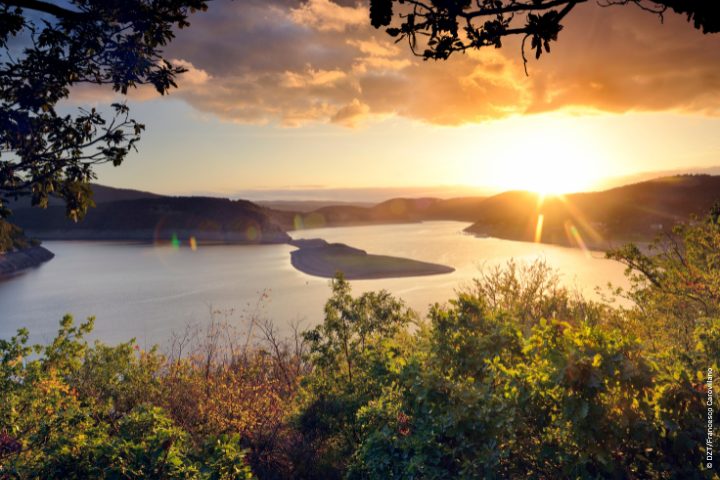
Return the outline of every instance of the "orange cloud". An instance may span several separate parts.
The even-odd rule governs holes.
[[[247,0],[213,5],[208,14],[195,17],[190,35],[180,37],[170,48],[174,57],[186,59],[190,80],[182,82],[178,94],[197,109],[231,121],[247,123],[273,123],[296,126],[312,122],[333,122],[353,127],[367,118],[394,115],[436,124],[454,125],[504,117],[511,115],[569,109],[587,109],[616,112],[672,110],[717,116],[720,105],[720,35],[703,35],[679,16],[667,13],[664,26],[654,16],[635,7],[602,8],[595,4],[585,4],[574,10],[551,53],[529,63],[530,77],[524,75],[518,40],[508,42],[501,50],[491,49],[451,57],[449,61],[425,62],[413,56],[405,43],[398,43],[369,26],[366,6],[347,1],[315,0]]]
[[[355,98],[348,104],[337,110],[331,118],[332,122],[352,127],[366,118],[370,112],[370,107]]]

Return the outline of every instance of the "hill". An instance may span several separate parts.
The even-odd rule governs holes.
[[[669,232],[674,224],[705,213],[720,199],[720,176],[700,175],[677,175],[638,183],[599,192],[580,193],[543,198],[531,192],[511,191],[489,197],[437,198],[395,198],[369,207],[350,204],[324,205],[311,211],[290,210],[291,204],[275,205],[284,209],[272,209],[244,200],[232,200],[208,197],[166,197],[150,193],[94,185],[97,207],[92,209],[85,220],[75,224],[65,218],[63,206],[51,206],[46,210],[18,208],[11,219],[31,235],[43,239],[76,239],[166,241],[176,238],[185,242],[191,237],[204,242],[274,243],[289,241],[286,231],[324,227],[444,220],[473,222],[466,230],[472,234],[524,241],[534,241],[538,232],[538,220],[542,214],[541,242],[575,246],[588,246],[601,249],[627,241],[645,241],[662,232]],[[294,205],[306,209],[310,205]]]
[[[314,228],[324,226],[338,226],[371,224],[394,223],[417,222],[427,220],[451,220],[471,222],[478,218],[479,209],[485,197],[464,197],[450,199],[428,198],[394,198],[370,207],[336,205],[320,208],[300,216],[301,220],[300,224],[305,228]]]
[[[290,239],[283,228],[272,219],[266,209],[248,201],[201,197],[156,197],[129,200],[102,202],[88,212],[87,216],[81,222],[75,223],[67,219],[63,207],[56,206],[45,209],[18,209],[13,216],[13,222],[24,228],[28,235],[44,239],[121,240],[156,241],[189,241],[194,237],[197,242],[246,243],[284,243]]]
[[[573,194],[557,197],[540,198],[537,194],[525,192],[508,192],[488,198],[481,205],[475,223],[466,229],[469,233],[525,241],[534,241],[537,233],[539,218],[542,214],[542,228],[539,240],[546,243],[579,246],[583,244],[597,248],[603,248],[623,242],[648,240],[658,234],[671,231],[673,224],[690,219],[692,215],[704,215],[720,197],[720,176],[698,175],[682,175],[656,179],[599,192]]]

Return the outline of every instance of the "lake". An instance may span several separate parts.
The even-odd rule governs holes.
[[[232,322],[241,323],[249,313],[270,318],[287,333],[290,323],[298,321],[307,327],[321,322],[323,305],[330,293],[329,280],[310,276],[295,270],[290,263],[291,245],[228,246],[201,246],[197,248],[104,242],[72,242],[48,241],[43,245],[57,255],[54,259],[40,267],[0,282],[0,338],[8,338],[20,327],[29,327],[34,341],[51,340],[64,313],[72,313],[76,319],[96,316],[95,337],[111,343],[136,338],[142,346],[165,342],[173,331],[181,331],[188,323],[208,322],[211,309],[224,311]],[[622,264],[604,259],[602,253],[555,246],[476,237],[462,233],[467,223],[442,221],[409,224],[329,228],[291,232],[294,238],[322,238],[330,242],[340,242],[377,254],[392,255],[453,266],[457,271],[446,275],[407,278],[352,281],[354,292],[385,289],[402,298],[412,307],[424,314],[429,304],[450,299],[455,290],[469,284],[481,267],[505,263],[510,258],[527,262],[542,258],[561,273],[563,282],[593,297],[594,287],[608,284],[625,285]],[[268,294],[266,300],[260,300],[264,291]]]

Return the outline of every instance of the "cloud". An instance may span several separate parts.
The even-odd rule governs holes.
[[[175,66],[185,68],[187,71],[179,77],[179,85],[181,88],[185,86],[192,86],[196,87],[206,85],[213,78],[206,71],[195,67],[191,62],[181,59],[173,59],[169,61]]]
[[[585,8],[562,33],[555,52],[542,60],[541,68],[532,68],[534,96],[530,111],[546,111],[571,106],[583,106],[612,112],[677,110],[688,112],[717,114],[720,104],[720,35],[703,35],[678,15],[666,13],[664,25],[660,23],[657,17],[631,7],[617,8]]]
[[[308,0],[308,1],[291,10],[290,16],[295,23],[324,32],[329,31],[342,32],[351,27],[360,27],[365,25],[368,20],[368,16],[366,8],[360,5],[352,6],[342,6],[330,0]]]
[[[280,85],[289,88],[304,88],[332,85],[347,78],[347,74],[341,70],[314,70],[309,64],[305,72],[296,72],[288,71],[284,72],[284,78]]]
[[[716,115],[720,109],[720,36],[702,35],[678,15],[668,14],[662,26],[656,17],[633,6],[606,8],[587,3],[573,11],[552,53],[528,64],[530,76],[524,75],[518,40],[508,41],[503,48],[455,55],[448,61],[426,62],[413,56],[405,43],[396,44],[383,32],[370,28],[366,5],[347,0],[248,0],[213,3],[208,13],[192,17],[193,26],[181,32],[168,51],[190,69],[176,94],[200,110],[234,122],[298,126],[313,122],[332,122],[352,127],[374,117],[398,116],[435,124],[452,125],[482,121],[517,114],[552,111],[568,108],[617,112],[675,110],[692,113]]]
[[[331,120],[334,123],[342,124],[348,126],[355,126],[360,121],[367,117],[370,112],[370,107],[356,98],[348,104],[336,111]]]

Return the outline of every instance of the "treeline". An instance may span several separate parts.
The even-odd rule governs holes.
[[[541,262],[525,266],[511,262],[504,268],[486,271],[468,288],[443,305],[434,305],[424,320],[387,292],[369,292],[355,297],[343,278],[334,279],[323,322],[311,330],[281,339],[271,322],[252,320],[248,331],[239,333],[220,318],[204,328],[175,335],[167,352],[140,350],[133,342],[112,346],[85,341],[93,322],[77,326],[66,316],[56,339],[46,346],[28,347],[28,331],[0,343],[0,478],[74,478],[313,479],[582,478],[717,479],[716,469],[707,469],[708,407],[708,371],[720,368],[720,209],[705,218],[682,226],[655,243],[650,254],[631,246],[608,254],[629,266],[630,289],[608,291],[608,302],[590,301],[561,286],[555,273]]]

